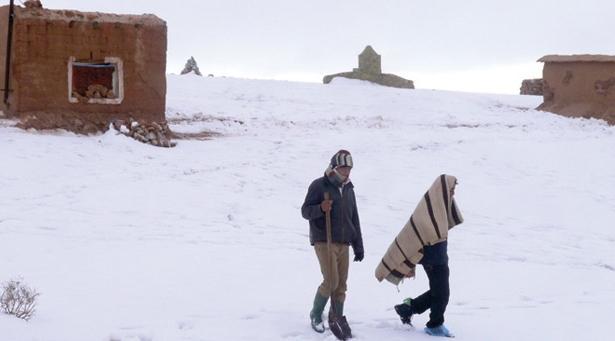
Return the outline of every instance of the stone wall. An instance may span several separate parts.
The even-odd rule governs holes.
[[[372,47],[368,45],[364,50],[358,57],[358,69],[354,69],[354,72],[360,72],[365,74],[374,75],[378,75],[382,73],[381,64],[381,56],[375,52],[375,51]]]
[[[520,94],[523,95],[531,95],[542,96],[543,94],[543,81],[540,77],[539,79],[529,79],[523,80],[522,85],[520,89]]]
[[[398,76],[391,74],[386,74],[374,75],[353,71],[354,72],[337,73],[339,74],[328,75],[323,78],[323,84],[329,84],[334,78],[339,77],[369,81],[380,85],[399,88],[414,89],[414,84],[412,80],[408,80]]]

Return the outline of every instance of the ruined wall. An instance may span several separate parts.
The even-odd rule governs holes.
[[[615,62],[546,62],[543,71],[543,78],[544,82],[543,91],[544,102],[538,109],[552,112],[572,117],[592,117],[607,120],[610,124],[615,124]]]
[[[131,116],[140,119],[156,121],[164,120],[166,88],[166,24],[161,20],[153,16],[123,16],[67,11],[56,11],[16,8],[16,16],[14,28],[12,75],[13,92],[10,99],[10,111],[22,116],[32,113],[46,113],[77,114],[81,117],[105,117],[126,119]],[[124,97],[120,104],[69,103],[68,63],[70,57],[75,57],[78,61],[95,62],[103,61],[107,57],[119,57],[123,64]],[[0,45],[6,45],[5,38],[0,37]]]
[[[351,72],[346,72],[323,76],[323,84],[329,84],[334,78],[339,77],[362,80],[367,81],[381,85],[390,87],[410,89],[414,89],[414,84],[412,80],[408,80],[393,74],[384,74],[374,75],[355,71]]]
[[[522,81],[522,85],[520,89],[520,94],[523,95],[531,95],[542,96],[543,94],[543,81],[540,77],[539,79],[527,79]]]

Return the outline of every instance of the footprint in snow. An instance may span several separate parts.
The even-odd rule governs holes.
[[[615,267],[612,266],[607,264],[598,264],[598,266],[607,270],[615,272]]]
[[[178,321],[177,324],[178,329],[183,330],[189,330],[194,329],[194,327],[195,323],[192,321]]]
[[[281,337],[285,339],[292,338],[297,338],[303,336],[304,334],[297,332],[289,332],[281,335]]]

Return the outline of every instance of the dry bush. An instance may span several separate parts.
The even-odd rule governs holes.
[[[32,317],[35,312],[36,304],[36,300],[39,294],[35,289],[29,287],[18,280],[12,280],[3,284],[3,291],[0,297],[0,308],[4,313],[16,316],[27,321]]]

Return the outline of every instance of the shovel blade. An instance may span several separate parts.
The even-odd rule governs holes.
[[[346,340],[347,338],[342,327],[342,321],[336,316],[330,316],[329,319],[329,327],[331,331],[338,340]]]

